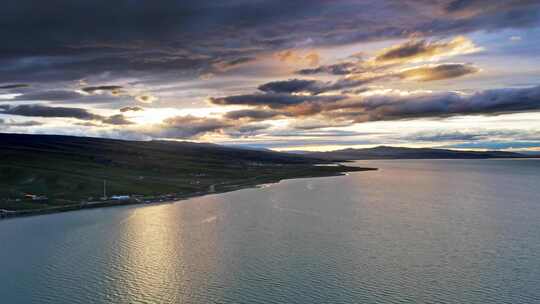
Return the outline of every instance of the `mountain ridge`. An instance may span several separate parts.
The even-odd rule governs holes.
[[[446,149],[434,148],[419,148],[399,147],[387,146],[383,145],[372,148],[366,148],[360,149],[348,148],[339,150],[323,152],[305,152],[300,155],[316,158],[335,161],[356,160],[383,159],[477,159],[500,158],[535,158],[540,156],[521,154],[522,153],[503,151],[470,151]]]

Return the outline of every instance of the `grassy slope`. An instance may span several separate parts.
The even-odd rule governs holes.
[[[44,204],[27,201],[12,201],[26,193],[45,195],[49,197],[48,206],[68,205],[101,196],[103,180],[107,180],[108,194],[138,194],[148,196],[167,193],[186,194],[209,190],[210,185],[215,185],[216,191],[221,190],[228,185],[249,184],[272,182],[285,178],[332,175],[344,171],[354,171],[358,168],[342,168],[313,166],[314,160],[280,153],[235,149],[215,145],[180,142],[163,142],[155,141],[147,142],[59,136],[0,134],[0,209],[16,210],[42,208]]]

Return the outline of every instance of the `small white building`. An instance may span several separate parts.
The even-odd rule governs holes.
[[[129,200],[130,198],[130,196],[128,195],[114,195],[110,197],[110,199],[115,200]]]

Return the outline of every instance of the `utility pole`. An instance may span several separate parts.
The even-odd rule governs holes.
[[[103,180],[103,199],[107,199],[106,188],[106,180]]]

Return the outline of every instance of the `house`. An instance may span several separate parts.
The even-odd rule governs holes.
[[[110,197],[110,199],[115,200],[129,200],[130,198],[130,196],[128,195],[114,195]]]
[[[35,202],[46,202],[48,201],[48,197],[44,195],[43,195],[25,194],[24,197],[25,199],[29,199]]]

